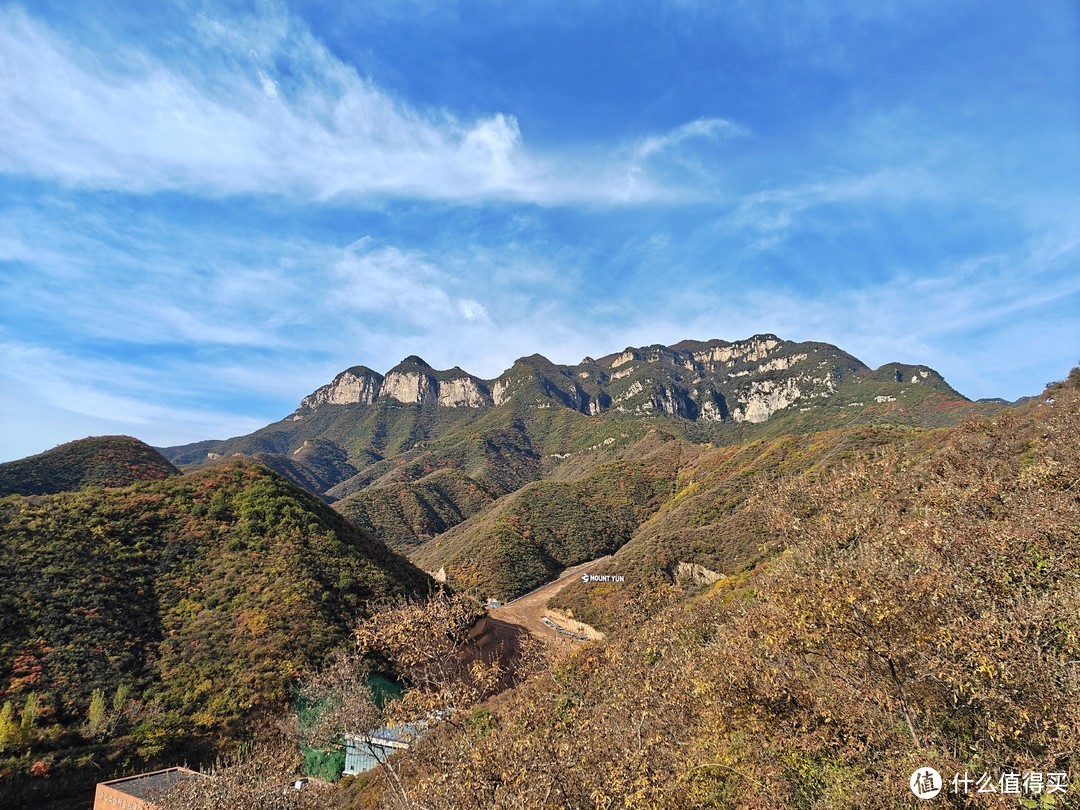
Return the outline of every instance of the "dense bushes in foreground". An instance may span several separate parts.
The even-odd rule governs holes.
[[[775,483],[752,494],[749,508],[782,539],[782,551],[747,574],[722,579],[702,597],[670,607],[638,626],[628,626],[606,642],[589,644],[489,707],[490,723],[445,729],[414,752],[408,785],[417,806],[436,808],[616,807],[893,808],[912,806],[908,778],[918,767],[933,766],[946,778],[940,806],[1067,807],[1080,805],[1080,509],[1077,486],[1080,475],[1080,398],[1074,388],[1059,387],[1053,399],[956,429],[930,452],[914,457],[901,449],[845,464],[811,485]],[[983,773],[993,782],[1033,772],[1068,786],[1058,793],[975,794]]]

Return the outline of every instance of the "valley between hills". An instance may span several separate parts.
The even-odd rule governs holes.
[[[741,341],[694,341],[634,348],[565,366],[532,354],[491,381],[409,357],[384,374],[357,365],[301,399],[294,413],[247,436],[155,449],[127,436],[84,439],[0,468],[0,798],[14,806],[85,807],[94,783],[117,775],[250,753],[274,738],[300,695],[348,654],[362,671],[388,676],[405,687],[405,697],[379,708],[378,722],[405,722],[452,706],[456,711],[384,768],[256,807],[908,807],[910,773],[925,763],[944,773],[1065,773],[1064,789],[1024,807],[1070,807],[1080,800],[1080,623],[1080,370],[1025,402],[969,401],[929,367],[895,362],[873,370],[837,347],[757,335]],[[470,654],[487,605],[489,618],[551,640],[539,646],[513,634],[513,654]],[[501,606],[584,564],[592,579],[568,578],[524,613]],[[271,781],[304,766],[294,738],[289,761],[263,769]],[[440,588],[460,601],[413,616]],[[537,623],[542,614],[582,633],[584,641]],[[240,792],[255,790],[260,775],[248,772]]]

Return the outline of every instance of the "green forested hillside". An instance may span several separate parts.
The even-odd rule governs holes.
[[[904,442],[921,428],[953,424],[972,415],[997,412],[1001,405],[968,402],[931,368],[895,362],[874,370],[832,345],[784,341],[773,335],[757,335],[744,341],[691,341],[626,350],[572,366],[556,364],[539,355],[522,358],[496,380],[482,381],[457,368],[438,372],[413,355],[384,375],[357,365],[307,397],[293,414],[248,436],[165,449],[170,459],[191,469],[237,455],[255,457],[294,483],[318,494],[359,525],[413,555],[429,572],[445,569],[451,583],[508,598],[552,578],[567,565],[624,548],[608,568],[642,576],[693,576],[704,580],[747,564],[758,555],[759,539],[737,507],[751,481],[802,465],[809,471],[842,453],[843,444]],[[638,455],[654,453],[649,436],[672,438],[662,475],[650,473],[643,484]]]
[[[354,524],[368,531],[399,550],[407,550],[449,529],[476,514],[495,500],[497,494],[465,474],[452,469],[440,469],[414,481],[367,488],[334,503],[334,508]]]
[[[67,443],[40,454],[0,465],[0,495],[17,494],[23,495],[46,494],[77,490],[87,486],[108,487],[124,486],[142,480],[155,480],[178,474],[178,470],[155,450],[137,439],[125,436],[105,436],[84,439]]]
[[[479,509],[468,519],[409,551],[415,561],[429,571],[444,569],[451,585],[488,592],[502,599],[515,597],[555,577],[565,567],[607,554],[615,554],[596,573],[618,573],[639,581],[655,577],[713,579],[739,570],[766,554],[773,539],[743,507],[755,487],[801,475],[811,482],[837,464],[874,449],[932,442],[936,432],[882,425],[791,435],[720,447],[691,442],[646,423],[643,439],[619,432],[619,442],[571,453],[544,479]],[[572,609],[580,619],[603,627],[614,617],[605,614],[604,603],[618,594],[618,586],[571,585],[559,595],[558,606]],[[370,502],[378,495],[398,491],[379,489],[366,490],[334,505],[347,514],[358,514],[352,504]],[[383,525],[392,537],[402,536],[393,528],[401,499],[395,499],[398,508]]]
[[[56,782],[69,770],[94,769],[98,775],[113,773],[123,763],[151,763],[165,755],[172,761],[240,736],[245,725],[263,712],[282,709],[298,676],[321,665],[330,651],[345,645],[350,630],[371,600],[429,591],[430,580],[410,563],[318,501],[260,465],[237,459],[206,471],[118,489],[89,488],[75,493],[0,499],[0,705],[22,728],[0,730],[1,776],[19,782],[35,759],[46,763]]]
[[[293,414],[248,436],[165,449],[170,459],[191,469],[237,455],[253,456],[298,485],[317,493],[356,523],[413,556],[429,572],[444,569],[451,583],[506,598],[543,583],[568,565],[623,549],[605,570],[641,576],[695,577],[701,581],[739,568],[759,556],[760,538],[737,507],[751,482],[801,466],[808,472],[843,454],[842,446],[907,441],[922,428],[937,427],[1000,410],[1000,404],[970,403],[928,367],[893,362],[874,371],[833,345],[784,341],[771,334],[742,341],[684,341],[669,347],[655,345],[561,366],[537,354],[519,360],[496,380],[482,381],[460,370],[437,371],[413,356],[383,375],[357,365],[307,397]],[[671,437],[663,472],[642,483],[637,455],[654,453],[649,436]],[[602,624],[602,589],[592,589],[578,608]],[[578,595],[573,590],[563,596],[569,606]],[[629,506],[619,487],[637,499]]]
[[[502,499],[468,521],[436,537],[412,553],[412,558],[428,570],[444,569],[451,586],[478,590],[504,600],[516,597],[553,578],[566,567],[614,552],[626,543],[640,523],[670,496],[684,442],[656,432],[629,446],[623,456],[610,461],[600,456],[579,479],[537,481]]]

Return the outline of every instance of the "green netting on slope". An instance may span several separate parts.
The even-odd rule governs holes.
[[[344,771],[346,758],[344,743],[340,745],[327,748],[319,747],[306,747],[302,749],[305,771],[308,776],[334,781],[340,778]],[[382,675],[377,674],[369,677],[366,684],[377,707],[382,710],[386,703],[401,696],[404,690],[400,684]],[[310,701],[298,694],[294,706],[302,731],[309,730],[315,726],[321,713],[327,706],[328,700]],[[358,728],[358,733],[367,730]]]

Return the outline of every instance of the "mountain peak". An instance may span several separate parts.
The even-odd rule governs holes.
[[[381,377],[382,376],[370,368],[364,365],[357,365],[349,368],[339,373],[335,378],[335,382],[344,378],[350,375],[358,378],[371,375]]]
[[[417,367],[428,370],[433,369],[429,364],[417,355],[409,355],[390,371],[394,371]]]
[[[513,364],[516,365],[523,365],[534,368],[539,367],[550,367],[555,364],[545,356],[539,353],[535,353],[519,358]]]
[[[40,454],[14,461],[0,464],[0,496],[11,494],[39,495],[78,490],[91,486],[110,487],[126,486],[137,481],[163,479],[180,472],[156,450],[131,436],[100,436],[86,438],[66,443]]]
[[[913,395],[919,402],[929,392],[958,401],[963,399],[932,368],[894,362],[873,371],[841,349],[825,342],[789,342],[772,333],[760,333],[736,341],[687,339],[668,345],[631,346],[598,359],[587,357],[578,365],[557,364],[537,352],[520,358],[495,380],[480,380],[458,366],[437,372],[418,355],[409,355],[383,376],[364,366],[354,366],[305,399],[293,420],[326,403],[374,405],[377,400],[411,405],[480,408],[501,405],[512,400],[526,407],[564,407],[594,416],[607,412],[647,415],[665,414],[695,420],[762,423],[778,412],[809,411],[823,406],[858,407],[887,404]],[[841,384],[857,378],[871,384],[856,391]],[[902,387],[920,386],[916,391],[903,394]]]
[[[363,365],[357,365],[339,373],[330,384],[321,387],[303,399],[293,419],[300,418],[300,412],[314,410],[325,404],[345,405],[350,404],[372,404],[378,395],[383,381],[383,376]]]

